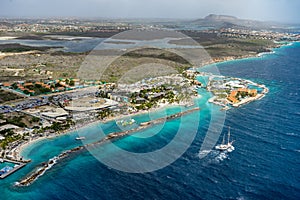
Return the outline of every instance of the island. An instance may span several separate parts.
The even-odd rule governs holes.
[[[101,78],[87,80],[76,77],[81,64],[92,49],[82,52],[68,51],[60,46],[42,46],[36,47],[14,43],[0,44],[0,157],[5,165],[0,171],[2,179],[24,166],[31,161],[23,158],[21,153],[23,149],[34,142],[47,138],[57,137],[84,126],[97,122],[107,122],[113,120],[120,126],[126,126],[131,129],[125,131],[110,133],[102,140],[86,145],[100,145],[111,140],[116,140],[152,126],[166,120],[171,120],[201,109],[194,104],[195,98],[201,98],[201,90],[212,93],[209,103],[217,104],[223,112],[263,98],[269,91],[268,87],[262,84],[236,77],[230,77],[200,71],[201,67],[213,63],[256,56],[260,56],[265,53],[272,53],[274,48],[278,48],[293,41],[299,41],[299,34],[266,30],[260,31],[237,27],[217,27],[211,30],[181,30],[196,41],[210,54],[212,59],[206,60],[200,65],[195,66],[180,56],[164,49],[154,48],[146,48],[134,50],[123,54],[108,67]],[[110,26],[105,28],[98,26],[92,27],[83,21],[83,32],[76,32],[77,28],[65,32],[63,24],[58,28],[59,32],[50,31],[46,34],[41,30],[32,31],[35,26],[29,25],[19,32],[17,25],[7,27],[7,32],[1,39],[7,41],[16,39],[23,40],[66,42],[77,42],[87,40],[99,41],[98,38],[105,38],[132,28],[126,24]],[[185,107],[187,110],[162,118],[135,125],[134,121],[127,122],[124,118],[161,109],[171,105]],[[59,161],[71,154],[83,150],[85,146],[79,146],[62,153],[42,164],[30,174],[18,182],[19,187],[29,185]],[[144,63],[152,70],[146,69],[141,73],[134,73],[122,80],[126,72]],[[134,42],[106,41],[107,45],[130,45]],[[185,39],[170,40],[167,44],[185,44]],[[172,66],[172,70],[163,70],[164,65]],[[151,29],[152,25],[145,24],[142,29]],[[47,30],[51,30],[52,26],[46,24]],[[209,20],[214,20],[215,16],[210,16]]]

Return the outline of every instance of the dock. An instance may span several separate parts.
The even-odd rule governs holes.
[[[15,161],[13,160],[3,159],[4,162],[8,162],[13,163],[18,165],[19,166],[15,167],[11,170],[6,173],[1,175],[0,178],[1,179],[3,179],[14,173],[25,166],[26,166],[26,162]]]

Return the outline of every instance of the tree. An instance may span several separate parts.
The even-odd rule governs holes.
[[[70,80],[69,84],[70,86],[74,86],[75,84],[74,80]]]
[[[17,89],[18,88],[17,83],[14,83],[10,86],[14,89]]]

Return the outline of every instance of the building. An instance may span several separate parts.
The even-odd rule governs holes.
[[[40,113],[42,117],[44,117],[50,119],[55,119],[59,118],[61,119],[65,118],[64,119],[69,116],[69,113],[62,108],[53,108],[53,109],[45,111],[46,112],[42,112]]]
[[[136,100],[136,104],[142,104],[146,102],[146,99],[145,98],[137,97]]]
[[[227,99],[233,104],[240,102],[238,101],[240,100],[236,99],[237,98],[233,96],[229,96]]]
[[[0,126],[0,131],[6,130],[9,129],[19,129],[21,128],[17,126],[12,124],[5,124],[7,125]]]

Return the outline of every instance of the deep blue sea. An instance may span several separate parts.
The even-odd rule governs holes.
[[[219,152],[213,150],[203,159],[199,159],[199,151],[205,137],[212,115],[222,114],[219,107],[206,103],[211,94],[202,92],[202,98],[197,102],[201,108],[201,113],[198,132],[192,144],[182,156],[170,165],[154,172],[144,173],[128,173],[115,170],[101,163],[88,152],[84,152],[73,156],[56,165],[43,176],[30,186],[23,188],[14,187],[14,183],[33,170],[36,165],[47,160],[65,150],[78,145],[75,141],[76,133],[37,143],[24,151],[26,157],[32,158],[32,162],[21,170],[4,180],[0,180],[0,199],[120,199],[296,199],[300,199],[300,89],[299,85],[300,75],[300,43],[295,43],[291,46],[279,48],[275,54],[265,55],[261,58],[254,58],[228,62],[218,64],[221,74],[236,77],[245,78],[264,84],[269,87],[270,91],[264,98],[241,107],[227,111],[225,124],[223,132],[227,132],[227,126],[231,127],[232,137],[235,141],[235,151],[221,155]],[[144,139],[132,136],[127,137],[115,142],[115,145],[132,152],[146,152],[161,148],[172,140],[181,120],[178,119],[165,123],[157,135]],[[83,135],[93,135],[96,139],[100,125],[95,125],[78,131]],[[196,113],[184,117],[183,122],[187,135]],[[102,130],[106,133],[118,130],[116,124],[112,122],[101,125]],[[116,152],[109,151],[102,152],[102,156],[109,158]],[[136,121],[144,121],[149,115],[136,116]],[[176,112],[176,108],[169,108],[167,112]],[[158,128],[153,126],[153,130]]]

